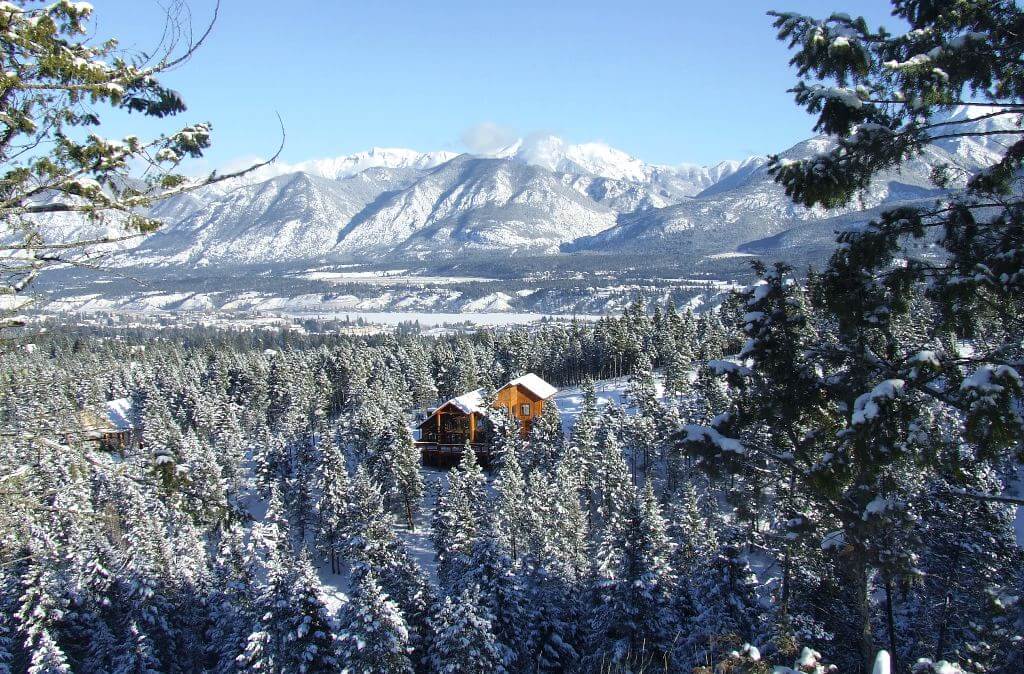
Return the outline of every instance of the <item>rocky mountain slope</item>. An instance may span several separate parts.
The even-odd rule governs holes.
[[[486,156],[379,148],[346,157],[267,166],[254,174],[158,204],[152,212],[168,226],[114,256],[116,265],[133,268],[201,267],[228,270],[237,266],[366,263],[419,263],[464,258],[506,260],[513,256],[594,255],[633,258],[638,255],[677,256],[683,265],[738,252],[777,255],[829,249],[836,229],[859,226],[880,206],[930,199],[940,194],[929,177],[939,164],[971,170],[992,164],[1001,149],[997,140],[953,139],[934,143],[925,154],[878,178],[854,205],[833,211],[795,207],[768,175],[766,157],[724,162],[711,167],[651,165],[600,143],[571,144],[551,135],[522,140]],[[99,229],[56,219],[46,223],[46,235],[55,241],[81,236]],[[829,149],[826,138],[811,138],[781,153],[790,160],[811,156]],[[967,109],[954,111],[952,118],[990,129],[1014,124],[1006,117],[971,121]]]

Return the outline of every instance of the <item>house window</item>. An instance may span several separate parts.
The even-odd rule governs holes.
[[[520,412],[521,416],[528,417],[531,413],[531,405],[528,403],[523,403],[520,407]]]

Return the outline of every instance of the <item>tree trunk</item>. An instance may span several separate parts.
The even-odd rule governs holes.
[[[946,643],[948,626],[949,612],[951,604],[951,595],[947,594],[945,600],[942,617],[939,628],[939,632],[934,657],[935,662],[941,660],[946,648]]]
[[[784,621],[788,619],[788,615],[790,592],[791,564],[791,546],[787,545],[784,557],[783,570],[781,600],[781,615]]]
[[[405,499],[406,511],[407,518],[409,529],[415,533],[415,526],[412,509],[411,501],[407,495]]]
[[[886,615],[889,646],[893,672],[899,672],[899,666],[894,617],[893,604],[893,593],[891,576],[886,575],[885,582],[886,604]]]
[[[865,674],[869,674],[872,670],[875,651],[871,621],[871,612],[869,592],[869,572],[866,551],[859,547],[852,554],[851,566],[852,578],[855,584],[855,597],[854,610],[859,629],[858,642],[862,665],[861,672]]]

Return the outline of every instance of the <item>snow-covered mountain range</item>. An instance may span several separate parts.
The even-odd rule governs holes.
[[[246,176],[158,204],[152,213],[166,222],[165,228],[128,246],[115,257],[115,263],[126,267],[202,267],[228,270],[235,265],[310,264],[453,259],[462,256],[507,258],[511,255],[634,254],[678,255],[691,261],[743,251],[783,251],[788,248],[828,247],[836,230],[862,223],[877,206],[934,197],[938,192],[930,180],[933,168],[941,163],[970,170],[993,163],[1001,149],[990,142],[964,138],[936,143],[922,156],[878,178],[856,205],[839,210],[806,209],[793,205],[767,173],[767,158],[755,157],[708,166],[650,164],[601,143],[571,144],[552,135],[527,138],[488,155],[476,155],[377,148],[353,155],[291,164],[273,164]],[[47,236],[56,241],[84,235],[81,223],[53,218],[46,223]],[[781,153],[788,158],[808,157],[829,149],[826,138],[811,138]],[[971,122],[978,125],[1013,124],[1013,120],[1002,117]],[[953,116],[966,119],[967,110],[957,110]]]

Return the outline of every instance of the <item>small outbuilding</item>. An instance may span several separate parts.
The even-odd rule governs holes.
[[[142,439],[139,429],[135,427],[131,419],[131,402],[129,398],[121,398],[96,406],[92,406],[79,411],[77,417],[79,427],[69,434],[69,441],[77,440],[89,443],[100,449],[107,451],[120,451],[141,447]]]

